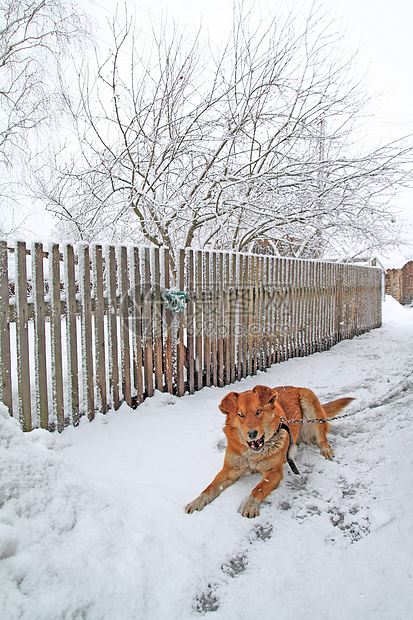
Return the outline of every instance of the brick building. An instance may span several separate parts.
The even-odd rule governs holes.
[[[386,272],[386,293],[394,297],[400,304],[410,304],[413,300],[413,261],[409,261],[401,269],[388,269]]]

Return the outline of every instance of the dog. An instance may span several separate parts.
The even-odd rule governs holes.
[[[300,442],[318,445],[321,453],[325,458],[331,460],[335,454],[327,441],[327,433],[331,429],[327,419],[335,416],[354,399],[350,398],[343,398],[321,405],[315,394],[309,389],[289,386],[272,388],[259,385],[250,390],[239,393],[232,392],[223,398],[219,408],[226,417],[224,432],[227,438],[227,445],[223,467],[208,487],[194,500],[185,507],[185,512],[189,514],[202,509],[242,476],[249,473],[260,473],[264,477],[253,490],[241,509],[241,515],[250,518],[258,517],[261,502],[278,486],[283,476],[283,464],[288,461],[294,472],[299,473],[289,454],[291,446]],[[309,421],[321,419],[327,422],[299,423],[293,420]]]

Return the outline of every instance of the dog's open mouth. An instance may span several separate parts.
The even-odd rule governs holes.
[[[262,450],[263,447],[265,442],[264,434],[262,437],[256,440],[249,442],[247,442],[249,446],[252,450],[257,452],[261,450]]]

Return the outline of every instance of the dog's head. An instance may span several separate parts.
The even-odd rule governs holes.
[[[241,441],[245,442],[252,451],[259,452],[263,449],[265,442],[271,438],[277,430],[282,412],[282,408],[276,403],[277,397],[277,391],[265,386],[257,386],[250,390],[240,393],[232,392],[225,396],[218,408],[227,416],[227,427],[236,430]]]

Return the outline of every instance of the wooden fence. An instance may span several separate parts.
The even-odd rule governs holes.
[[[37,427],[62,430],[67,423],[77,425],[82,414],[93,419],[95,411],[106,412],[109,407],[118,408],[123,401],[134,407],[157,390],[183,395],[211,385],[224,386],[288,358],[325,350],[343,339],[352,337],[381,325],[381,272],[378,268],[256,255],[190,250],[178,252],[175,282],[172,278],[168,250],[155,248],[52,243],[45,249],[40,242],[27,245],[19,240],[12,248],[0,241],[0,396],[12,415],[18,417],[25,431]]]

